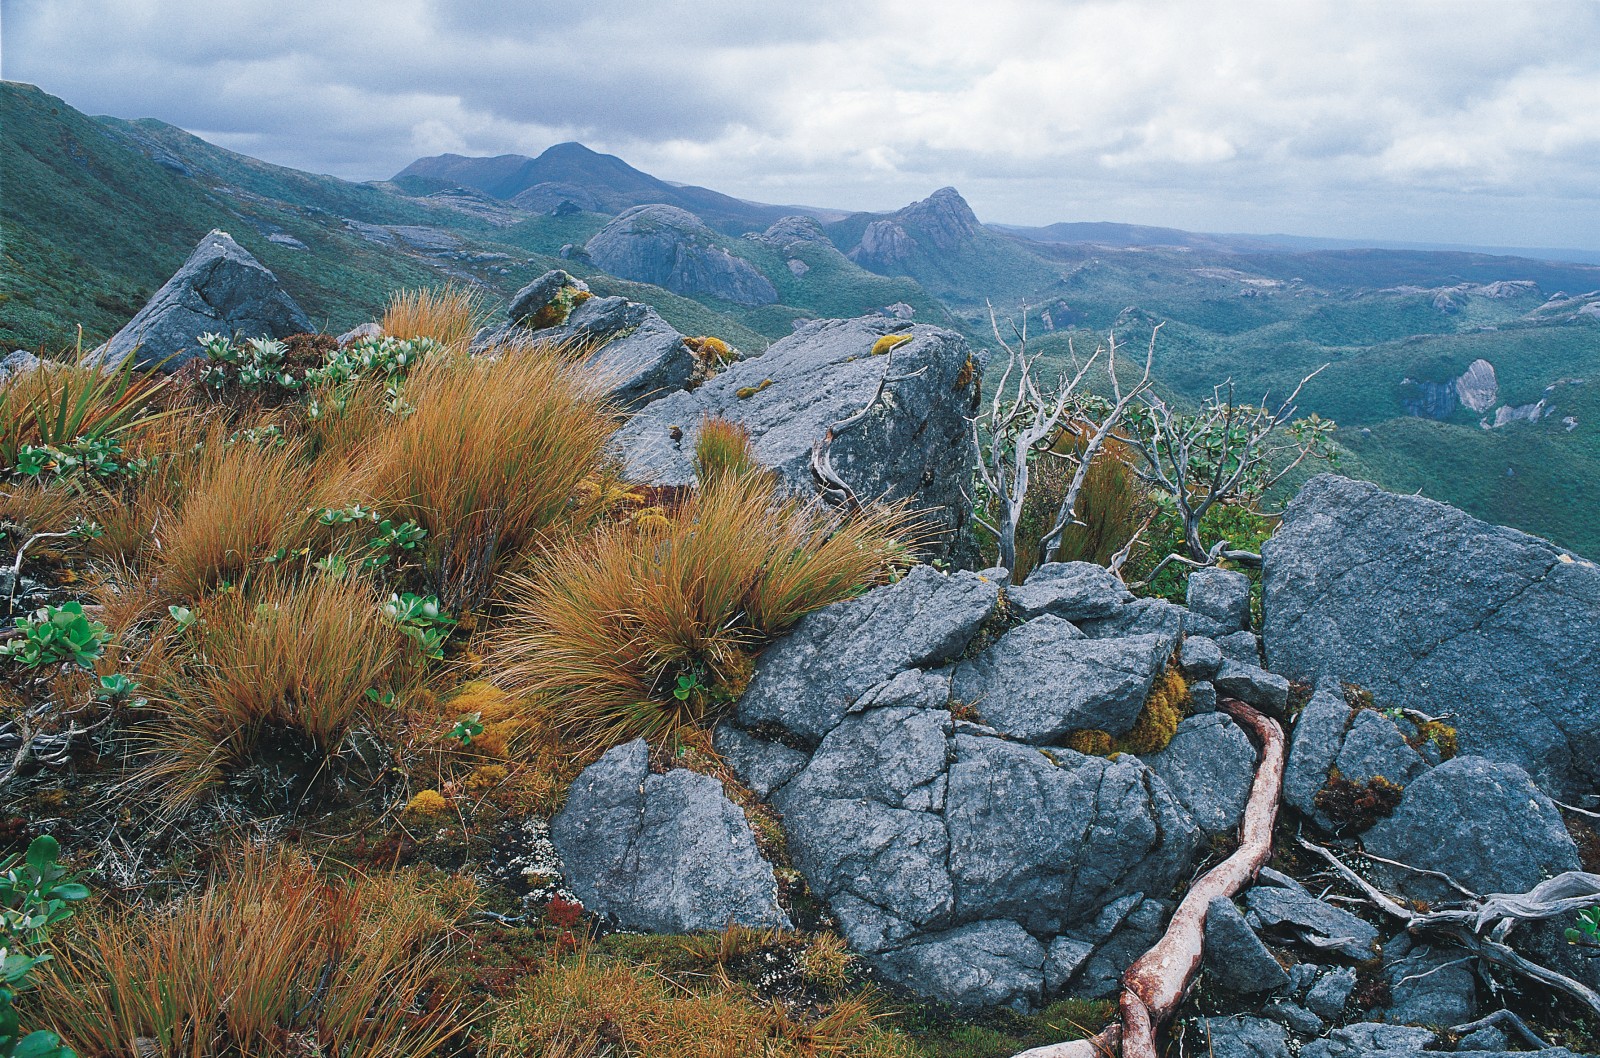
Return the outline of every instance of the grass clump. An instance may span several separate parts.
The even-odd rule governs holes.
[[[402,1058],[432,1055],[459,1030],[460,1004],[435,990],[441,937],[472,898],[466,882],[433,892],[412,872],[350,880],[324,878],[310,862],[295,853],[250,851],[201,891],[169,906],[87,912],[56,945],[56,958],[40,967],[37,1006],[44,1019],[86,1058],[122,1058],[131,1054],[194,1058],[335,1054],[349,1058]]]
[[[412,289],[399,291],[392,295],[380,324],[383,335],[407,339],[427,338],[437,342],[453,352],[465,354],[483,315],[482,297],[470,288],[451,284],[442,289]]]
[[[314,575],[303,582],[273,585],[257,598],[239,591],[210,598],[190,625],[157,641],[145,663],[146,683],[157,714],[139,737],[154,758],[147,771],[173,805],[192,802],[229,770],[247,763],[264,745],[296,753],[315,763],[337,750],[355,727],[373,719],[385,694],[403,691],[412,679],[415,649],[383,613],[380,599],[368,584],[356,579]]]
[[[707,416],[702,423],[695,445],[694,462],[697,478],[704,485],[725,476],[739,477],[760,474],[763,470],[752,450],[750,433],[744,425],[717,416]]]
[[[877,1014],[865,999],[842,999],[814,1020],[792,1013],[779,1002],[760,1002],[723,983],[723,987],[693,988],[643,966],[630,965],[586,954],[549,967],[530,980],[495,1012],[486,1053],[493,1058],[598,1058],[625,1055],[631,1058],[723,1058],[730,1055],[760,1055],[776,1058],[809,1058],[814,1055],[846,1053],[864,1058],[912,1058],[916,1053],[904,1036],[876,1025]]]
[[[559,711],[561,725],[589,743],[609,744],[639,736],[660,740],[684,726],[705,724],[742,691],[752,671],[752,652],[806,614],[885,580],[906,555],[900,542],[910,525],[901,509],[882,509],[841,520],[817,507],[776,493],[765,475],[716,476],[655,525],[615,524],[552,550],[533,573],[513,579],[508,601],[511,612],[494,643],[493,660],[505,685],[544,698]]]
[[[352,492],[396,519],[409,519],[427,530],[435,593],[448,610],[459,611],[481,600],[502,564],[559,525],[570,525],[579,484],[606,461],[606,446],[616,423],[599,387],[577,366],[549,349],[509,349],[499,359],[423,365],[408,384],[404,397],[413,411],[390,423],[360,452],[352,473]]]

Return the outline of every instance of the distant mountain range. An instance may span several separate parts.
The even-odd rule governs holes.
[[[1487,519],[1524,527],[1591,555],[1600,555],[1600,509],[1573,496],[1570,483],[1600,481],[1600,267],[1566,260],[1408,247],[1331,247],[1286,236],[1217,235],[1112,223],[1065,223],[1025,229],[982,223],[954,187],[887,213],[764,204],[662,180],[578,144],[558,144],[537,157],[421,158],[389,181],[361,184],[295,171],[227,151],[161,121],[89,117],[30,85],[0,85],[0,237],[0,341],[8,349],[70,346],[81,323],[89,344],[125,323],[210,228],[223,228],[272,269],[320,327],[335,331],[375,317],[395,288],[452,282],[474,285],[495,304],[550,268],[565,268],[598,290],[649,302],[685,334],[714,334],[755,353],[801,319],[882,313],[953,326],[979,345],[993,345],[987,309],[1029,322],[1030,347],[1051,362],[1091,349],[1110,331],[1137,345],[1162,321],[1156,365],[1162,392],[1177,402],[1198,398],[1228,378],[1248,397],[1285,393],[1317,365],[1331,365],[1306,389],[1301,407],[1339,420],[1348,470],[1397,489],[1423,491]]]

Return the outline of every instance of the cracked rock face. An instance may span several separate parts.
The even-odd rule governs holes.
[[[1423,498],[1388,494],[1374,486],[1326,474],[1310,480],[1287,509],[1281,529],[1263,548],[1263,634],[1271,669],[1297,679],[1336,675],[1370,690],[1381,707],[1411,707],[1432,715],[1450,713],[1463,752],[1516,764],[1527,770],[1541,787],[1558,797],[1591,790],[1600,782],[1600,597],[1600,568],[1533,536],[1479,521],[1460,511]]]
[[[778,905],[776,882],[771,864],[761,856],[741,810],[729,802],[717,780],[681,769],[662,774],[650,773],[646,742],[637,740],[609,751],[574,782],[566,806],[551,822],[551,839],[562,858],[568,883],[587,909],[612,918],[623,927],[667,933],[719,930],[732,923],[756,927],[789,927],[789,920]]]
[[[961,336],[944,328],[905,324],[883,316],[807,323],[757,356],[733,364],[693,390],[680,390],[650,404],[617,431],[616,444],[630,479],[664,485],[685,485],[694,482],[693,454],[701,423],[709,415],[737,421],[749,429],[756,458],[779,473],[792,492],[809,496],[817,492],[811,466],[813,448],[825,433],[866,410],[866,414],[838,433],[830,448],[833,469],[862,500],[906,500],[929,513],[930,527],[949,532],[953,541],[967,523],[968,505],[961,490],[976,470],[966,416],[973,411],[982,366]],[[872,355],[878,340],[892,334],[910,335],[888,355]]]
[[[162,363],[162,371],[171,372],[203,353],[196,338],[203,333],[218,333],[231,338],[281,338],[314,330],[310,320],[278,282],[276,276],[225,232],[214,230],[205,237],[177,272],[162,286],[132,320],[90,355],[90,363],[115,368],[132,356],[139,369]]]
[[[1063,618],[1042,612],[973,654],[972,641],[998,611],[999,584],[968,572],[946,575],[920,565],[902,581],[810,615],[762,657],[736,717],[718,736],[737,772],[772,789],[770,801],[782,814],[792,860],[854,948],[890,979],[957,1007],[1036,1006],[1051,992],[1114,988],[1118,973],[1159,933],[1171,908],[1163,900],[1185,871],[1202,833],[1191,812],[1152,769],[1130,754],[1111,759],[1081,755],[1059,744],[1069,728],[1083,726],[1112,730],[1133,722],[1151,680],[1172,650],[1172,639],[1153,633],[1090,640]],[[1014,716],[1055,714],[1055,720],[999,731],[1002,699],[1038,707]],[[950,706],[972,700],[991,726],[957,719]],[[805,766],[777,785],[798,751]],[[1051,660],[1063,652],[1071,659],[1068,673]]]

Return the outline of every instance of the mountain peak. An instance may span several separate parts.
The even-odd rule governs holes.
[[[894,214],[894,219],[911,231],[914,236],[940,250],[950,250],[971,240],[980,227],[978,219],[968,203],[954,187],[944,187],[934,192],[925,199],[911,204]]]

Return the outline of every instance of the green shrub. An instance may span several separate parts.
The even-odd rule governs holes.
[[[37,610],[32,617],[16,618],[16,626],[22,635],[0,646],[0,657],[10,658],[29,668],[72,662],[85,669],[92,669],[103,650],[109,634],[105,625],[88,619],[80,603],[73,601],[59,607],[47,605]]]
[[[60,848],[55,838],[47,835],[33,839],[24,856],[13,855],[0,862],[0,1053],[15,1058],[76,1058],[52,1030],[35,1030],[24,1035],[15,1002],[18,993],[32,988],[34,971],[51,960],[51,954],[37,950],[48,940],[50,929],[72,915],[70,904],[87,899],[88,888],[72,880],[58,864]]]

